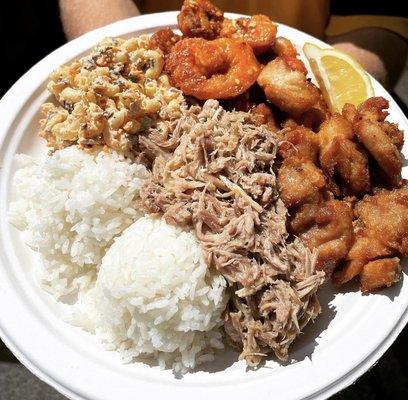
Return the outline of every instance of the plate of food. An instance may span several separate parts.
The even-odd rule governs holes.
[[[126,400],[142,395],[182,399],[232,396],[237,399],[278,397],[282,399],[326,398],[352,383],[379,359],[406,324],[408,317],[408,285],[403,273],[408,247],[408,188],[406,184],[404,130],[408,129],[407,119],[387,91],[347,55],[302,32],[271,21],[268,17],[225,14],[207,1],[185,2],[181,11],[139,16],[95,30],[57,49],[27,72],[0,101],[1,188],[0,205],[0,331],[2,339],[28,369],[71,399]]]

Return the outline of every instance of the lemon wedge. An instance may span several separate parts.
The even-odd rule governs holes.
[[[365,71],[358,62],[344,52],[331,48],[323,49],[311,43],[306,43],[303,48],[304,53],[310,64],[312,70],[317,80],[324,97],[332,112],[341,112],[344,104],[349,103],[357,105],[370,97],[374,96],[374,92],[369,75]]]

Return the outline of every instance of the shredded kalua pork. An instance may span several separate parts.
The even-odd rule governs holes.
[[[309,321],[314,319],[321,311],[316,295],[317,290],[324,280],[324,272],[315,270],[315,256],[297,240],[288,243],[288,234],[286,228],[287,210],[278,196],[275,173],[273,169],[278,143],[278,138],[264,126],[256,126],[251,122],[249,114],[241,112],[227,112],[214,100],[209,100],[201,107],[192,105],[180,119],[158,129],[151,129],[148,135],[138,138],[142,158],[152,160],[152,177],[141,190],[142,207],[151,214],[163,215],[168,223],[194,229],[203,249],[209,267],[217,269],[230,283],[232,293],[230,302],[225,314],[225,331],[230,342],[242,350],[240,358],[245,359],[248,365],[257,366],[266,354],[273,351],[280,360],[287,359],[289,346]]]

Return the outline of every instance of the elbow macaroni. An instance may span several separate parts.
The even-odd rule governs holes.
[[[149,49],[149,36],[128,39],[114,38],[105,39],[88,55],[68,65],[61,67],[52,73],[47,87],[56,100],[57,104],[47,103],[41,108],[45,117],[40,121],[41,127],[40,135],[47,141],[48,146],[55,150],[74,144],[78,144],[84,147],[102,146],[107,145],[119,151],[127,152],[132,150],[132,136],[162,119],[171,120],[178,118],[185,103],[182,93],[171,86],[167,75],[163,74],[164,56],[160,51]]]

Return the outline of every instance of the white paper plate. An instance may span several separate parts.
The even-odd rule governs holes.
[[[175,27],[176,12],[142,16],[122,21],[89,33],[65,45],[45,58],[24,75],[9,91],[0,102],[1,188],[0,209],[0,331],[2,339],[25,366],[42,379],[72,399],[123,400],[143,397],[184,400],[213,398],[254,399],[277,399],[325,398],[350,384],[374,364],[395,339],[408,320],[408,279],[404,280],[395,286],[376,295],[363,296],[359,291],[336,293],[328,284],[320,294],[323,312],[314,325],[309,326],[293,348],[291,364],[283,365],[270,361],[258,371],[247,371],[244,362],[236,362],[237,354],[230,349],[212,364],[205,365],[182,379],[176,380],[171,371],[152,368],[142,363],[122,365],[116,353],[104,351],[92,336],[66,324],[59,317],[60,307],[38,287],[33,272],[38,261],[36,255],[24,245],[16,230],[8,225],[6,215],[10,193],[11,179],[15,168],[13,157],[15,153],[45,154],[45,145],[37,136],[40,105],[50,97],[45,90],[48,74],[58,66],[82,55],[106,36],[129,36],[152,32],[166,26]],[[391,119],[408,132],[408,121],[387,92],[373,80],[376,95],[382,95],[390,101]],[[278,33],[286,36],[300,46],[305,42],[327,45],[294,29],[281,25]]]

